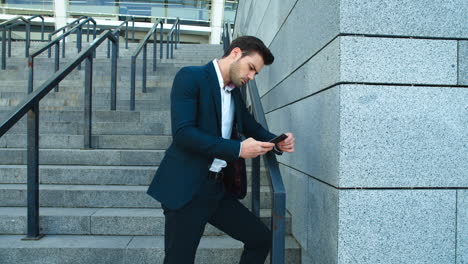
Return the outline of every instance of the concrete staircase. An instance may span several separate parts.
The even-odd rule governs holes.
[[[162,263],[164,252],[164,217],[160,204],[145,194],[146,190],[171,140],[169,112],[169,96],[172,80],[177,70],[186,65],[200,65],[222,55],[221,45],[181,45],[175,52],[175,60],[158,59],[157,72],[153,74],[151,60],[148,61],[148,93],[141,93],[141,70],[137,71],[136,111],[129,111],[130,69],[130,55],[138,44],[130,44],[129,50],[125,50],[121,41],[118,80],[117,111],[110,111],[110,60],[106,58],[106,46],[99,49],[94,63],[93,102],[93,150],[83,149],[83,104],[84,78],[83,71],[76,70],[60,84],[60,91],[49,95],[40,102],[40,206],[41,232],[47,236],[38,241],[21,241],[26,231],[26,124],[24,119],[0,139],[0,263]],[[27,75],[26,60],[24,56],[24,42],[13,43],[12,58],[7,59],[7,70],[0,72],[0,120],[4,120],[9,111],[26,96]],[[212,226],[207,226],[198,251],[196,264],[238,263],[243,244],[228,237]],[[51,75],[54,67],[53,58],[49,59],[44,56],[35,60],[35,88]],[[286,263],[300,263],[300,248],[291,235],[291,218],[287,216]],[[269,222],[271,199],[266,172],[262,169],[261,206],[261,217],[265,224]],[[71,42],[67,47],[67,59],[61,59],[62,66],[77,54]],[[152,58],[152,46],[148,46],[148,58]],[[250,193],[243,201],[250,206]],[[32,43],[32,50],[44,44]]]

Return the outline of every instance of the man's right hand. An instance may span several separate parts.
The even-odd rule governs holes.
[[[260,155],[262,155],[272,150],[275,145],[274,143],[257,141],[253,138],[249,138],[241,142],[242,143],[240,157],[244,158],[245,159],[254,158]]]

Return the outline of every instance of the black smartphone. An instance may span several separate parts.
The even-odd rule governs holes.
[[[280,135],[268,141],[268,142],[272,143],[277,144],[282,141],[286,139],[288,137],[287,135],[283,133],[283,134]]]

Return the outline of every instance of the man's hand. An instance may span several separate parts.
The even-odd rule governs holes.
[[[288,132],[289,133],[285,133],[288,137],[284,140],[278,143],[277,146],[281,151],[286,152],[290,152],[288,153],[294,152],[295,139],[292,133]]]
[[[248,138],[242,142],[240,157],[244,158],[245,159],[254,158],[260,155],[262,155],[273,149],[274,145],[274,143],[265,142],[257,141],[256,140],[252,138]]]

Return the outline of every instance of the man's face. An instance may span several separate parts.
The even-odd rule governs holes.
[[[263,58],[257,53],[255,52],[243,57],[239,56],[239,58],[232,63],[229,71],[231,82],[237,87],[239,87],[246,83],[250,80],[253,80],[256,74],[260,72],[264,65]]]

